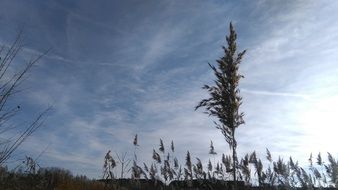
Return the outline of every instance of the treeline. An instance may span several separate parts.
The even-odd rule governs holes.
[[[73,176],[71,172],[67,170],[58,168],[41,168],[35,173],[23,172],[22,170],[14,171],[10,171],[5,167],[0,167],[0,189],[3,190],[56,190],[98,190],[105,189],[105,183],[89,179],[85,176]]]

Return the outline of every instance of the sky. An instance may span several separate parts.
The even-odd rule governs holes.
[[[48,53],[34,67],[20,87],[22,91],[11,99],[11,104],[20,105],[22,109],[15,118],[18,131],[22,129],[47,107],[52,105],[53,109],[48,115],[44,126],[31,136],[13,155],[12,166],[18,163],[26,154],[34,158],[44,151],[38,162],[42,167],[59,167],[68,169],[75,174],[84,174],[92,178],[101,178],[104,155],[108,150],[120,154],[126,151],[131,159],[135,149],[132,144],[134,135],[138,134],[139,146],[136,150],[139,162],[151,163],[152,149],[158,149],[160,137],[168,150],[172,139],[175,144],[175,154],[183,165],[186,151],[190,151],[192,158],[199,157],[205,162],[210,158],[208,154],[211,139],[219,156],[223,153],[229,154],[230,150],[221,133],[213,124],[216,119],[204,114],[202,109],[195,111],[194,107],[208,95],[201,87],[205,84],[213,84],[214,76],[207,63],[216,64],[216,60],[223,56],[222,48],[231,20],[237,33],[238,50],[247,50],[240,67],[240,73],[245,77],[240,82],[240,93],[243,98],[241,109],[245,114],[245,124],[236,129],[239,156],[255,151],[264,160],[266,148],[270,150],[275,159],[280,155],[286,159],[291,156],[305,165],[311,152],[315,154],[330,152],[337,158],[338,96],[338,2],[333,0],[321,1],[296,1],[290,0],[262,1],[197,1],[136,0],[120,1],[13,0],[0,0],[0,43],[6,45],[12,43],[18,32],[22,29],[25,46],[15,60],[12,70],[22,67],[26,61],[50,49]],[[15,136],[15,131],[11,131],[7,137]]]

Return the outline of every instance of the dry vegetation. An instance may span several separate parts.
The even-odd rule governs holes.
[[[35,172],[31,170],[22,168],[15,171],[9,171],[5,168],[1,168],[0,173],[0,188],[3,189],[108,189],[231,189],[233,184],[231,167],[232,163],[231,155],[226,155],[222,154],[222,159],[215,162],[210,161],[205,164],[198,158],[192,159],[189,151],[187,152],[184,163],[180,163],[174,155],[175,150],[172,142],[169,150],[165,151],[163,143],[157,150],[154,149],[151,156],[153,161],[148,166],[145,162],[139,165],[133,160],[134,164],[130,167],[126,166],[123,176],[132,176],[129,178],[123,178],[115,177],[114,173],[120,162],[116,161],[108,152],[106,156],[107,160],[104,164],[104,171],[112,175],[104,175],[105,178],[101,180],[90,180],[83,176],[74,176],[67,170],[56,168],[41,168]],[[329,152],[325,160],[320,153],[314,158],[310,156],[308,166],[302,167],[291,157],[286,161],[279,157],[275,161],[269,151],[267,150],[265,159],[258,158],[255,152],[246,155],[239,160],[237,171],[238,180],[237,189],[336,189],[338,185],[338,161]],[[210,148],[209,154],[212,155],[212,148]],[[269,163],[264,167],[263,162]]]
[[[275,161],[267,148],[265,160],[258,158],[255,151],[238,160],[236,173],[240,182],[237,189],[258,187],[262,188],[291,189],[299,188],[306,189],[313,189],[334,188],[338,187],[338,160],[333,157],[329,152],[327,155],[327,159],[323,159],[320,153],[314,158],[310,154],[309,163],[307,167],[300,166],[291,156],[286,162],[280,157]],[[144,163],[139,167],[134,159],[134,166],[131,166],[131,180],[136,182],[141,179],[145,179],[154,184],[161,182],[171,187],[175,184],[181,186],[197,185],[205,188],[222,183],[225,186],[232,184],[233,175],[231,166],[233,162],[231,155],[222,154],[222,159],[213,163],[210,161],[204,165],[200,159],[192,160],[189,150],[187,152],[184,163],[180,163],[174,155],[174,147],[172,141],[170,151],[165,151],[162,139],[157,152],[154,148],[152,156],[153,161],[149,166]],[[215,153],[213,144],[211,142],[209,154],[214,155]],[[107,183],[117,181],[113,178],[104,178]],[[113,173],[114,165],[109,172]],[[268,163],[264,168],[263,163]],[[113,161],[114,159],[110,156]]]

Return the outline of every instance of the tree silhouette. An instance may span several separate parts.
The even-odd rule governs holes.
[[[28,61],[24,67],[20,69],[14,69],[13,73],[10,71],[14,62],[16,62],[15,59],[23,48],[22,36],[22,32],[19,32],[13,43],[9,45],[0,45],[0,166],[4,165],[6,161],[10,158],[15,150],[31,135],[39,128],[43,125],[45,119],[45,115],[50,111],[51,107],[49,107],[42,112],[29,124],[24,128],[23,132],[16,131],[16,137],[9,138],[5,133],[16,128],[18,126],[13,126],[9,123],[17,113],[21,111],[21,105],[12,105],[12,97],[16,94],[20,92],[19,86],[24,81],[26,76],[34,65],[39,61],[41,57],[45,55],[48,51],[37,56]]]
[[[224,53],[225,55],[217,61],[218,68],[210,64],[209,65],[214,72],[216,78],[214,86],[204,85],[203,89],[205,89],[209,92],[210,98],[204,99],[196,106],[195,110],[201,107],[205,107],[206,113],[210,116],[215,116],[218,120],[218,122],[214,122],[217,129],[220,129],[226,140],[232,150],[233,164],[232,172],[235,186],[236,186],[236,168],[238,164],[236,152],[236,148],[237,144],[235,138],[235,129],[239,126],[244,123],[243,117],[243,113],[238,111],[242,101],[238,87],[239,81],[243,76],[238,73],[238,71],[241,60],[246,51],[237,53],[236,40],[237,35],[231,22],[230,24],[230,34],[226,38],[228,47],[223,47]]]

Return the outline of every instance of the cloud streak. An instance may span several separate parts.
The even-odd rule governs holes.
[[[179,1],[148,2],[143,4],[117,3],[115,2],[93,6],[91,1],[76,3],[65,2],[45,3],[39,1],[31,4],[28,9],[22,12],[16,1],[8,2],[0,10],[1,24],[14,28],[12,20],[21,20],[26,15],[32,15],[28,25],[27,35],[32,44],[27,47],[24,57],[38,53],[45,47],[53,49],[33,71],[26,84],[30,90],[15,101],[22,103],[22,107],[31,113],[49,104],[55,104],[54,112],[49,118],[46,127],[30,138],[21,150],[23,154],[38,154],[42,144],[51,143],[47,152],[41,159],[42,165],[64,167],[78,174],[85,174],[97,178],[101,176],[101,169],[104,155],[109,149],[118,153],[127,151],[131,157],[133,152],[132,141],[134,134],[139,134],[140,147],[138,151],[139,159],[146,162],[150,161],[153,148],[158,148],[159,138],[162,138],[167,146],[173,139],[177,150],[176,154],[182,162],[187,150],[204,161],[208,160],[209,141],[213,140],[218,156],[229,151],[222,135],[213,125],[213,118],[193,109],[197,103],[208,95],[200,88],[204,84],[211,84],[214,77],[207,64],[222,56],[221,46],[225,44],[225,37],[228,21],[232,20],[238,33],[239,50],[247,48],[248,52],[243,61],[240,70],[245,77],[240,83],[246,124],[238,128],[239,155],[255,150],[264,155],[266,146],[276,155],[299,155],[298,160],[304,160],[311,151],[333,150],[328,141],[316,144],[311,139],[333,134],[336,122],[330,119],[336,111],[337,97],[336,83],[338,74],[337,63],[338,57],[334,52],[338,51],[338,27],[333,25],[335,18],[326,15],[337,15],[335,10],[336,2],[314,2],[308,3],[290,1],[286,3],[265,1],[212,2],[196,1],[189,2],[189,6]],[[16,7],[18,14],[4,15],[6,7]],[[317,134],[316,125],[320,125],[325,120],[325,130]],[[0,41],[5,42],[9,40],[2,30]]]
[[[255,90],[251,90],[243,88],[242,87],[241,92],[242,92],[250,94],[259,95],[269,96],[273,96],[290,97],[300,98],[303,99],[308,100],[311,98],[308,95],[304,94],[293,93],[279,92],[267,91]]]

